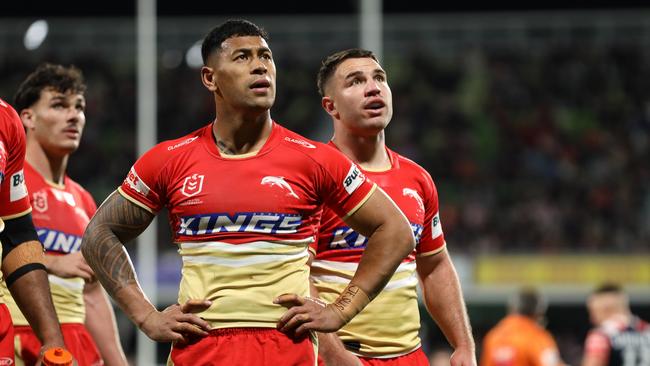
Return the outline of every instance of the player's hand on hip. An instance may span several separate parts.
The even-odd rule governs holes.
[[[201,300],[190,300],[182,305],[176,304],[172,305],[161,311],[153,310],[145,319],[139,328],[150,338],[155,341],[162,342],[174,342],[182,344],[187,342],[190,337],[202,337],[207,336],[210,329],[210,324],[195,314],[205,310],[211,305],[211,301]]]
[[[290,333],[295,332],[296,337],[304,334],[308,331],[331,332],[337,331],[344,325],[344,321],[335,311],[331,309],[332,304],[327,304],[320,299],[309,297],[304,297],[294,294],[282,294],[274,300],[274,304],[280,304],[290,309],[282,315],[277,325],[277,329],[285,333]]]
[[[469,347],[464,347],[458,346],[454,351],[450,359],[450,366],[476,366],[477,364],[475,354],[473,349]]]
[[[90,266],[88,265],[83,257],[81,252],[76,252],[64,255],[46,255],[44,260],[48,272],[62,278],[68,278],[81,277],[87,282],[95,281],[94,273]]]

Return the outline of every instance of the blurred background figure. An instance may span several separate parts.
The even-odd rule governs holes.
[[[80,366],[90,365],[126,365],[126,359],[119,340],[113,309],[106,295],[79,251],[83,231],[97,207],[91,195],[66,173],[70,155],[78,149],[86,125],[85,108],[85,97],[86,85],[80,70],[73,66],[68,67],[46,63],[38,66],[20,85],[14,99],[14,105],[26,130],[26,151],[24,167],[25,180],[33,210],[32,216],[39,238],[45,249],[44,263],[48,271],[53,302],[62,330],[65,344]],[[15,326],[16,362],[27,366],[36,364],[41,345],[35,333],[10,295],[4,294]]]
[[[627,295],[621,286],[613,283],[602,285],[595,289],[587,301],[587,306],[590,318],[595,328],[589,332],[585,342],[584,356],[582,366],[650,366],[650,324],[636,316],[631,311]]]
[[[480,362],[480,366],[548,366],[563,365],[556,343],[552,336],[544,327],[544,319],[547,308],[547,302],[535,288],[523,288],[510,299],[509,304],[508,315],[495,326],[486,336],[483,343],[483,351]]]

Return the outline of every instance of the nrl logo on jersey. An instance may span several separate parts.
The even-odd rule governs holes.
[[[32,207],[37,211],[42,213],[46,211],[47,211],[48,207],[47,192],[43,190],[33,193],[32,197],[33,199],[32,203]]]
[[[193,174],[185,178],[181,192],[184,196],[190,197],[194,196],[201,192],[203,184],[204,179],[204,175]]]
[[[294,191],[290,185],[285,181],[284,177],[272,176],[264,176],[261,181],[261,185],[277,186],[282,189],[287,191],[287,196],[291,196],[299,199],[298,195]]]

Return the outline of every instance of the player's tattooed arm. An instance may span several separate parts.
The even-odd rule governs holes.
[[[111,296],[115,298],[119,290],[133,284],[137,284],[133,266],[123,245],[136,237],[144,231],[154,218],[153,214],[129,201],[117,192],[113,192],[106,200],[97,211],[87,227],[83,237],[81,249],[84,257],[103,286]]]
[[[131,320],[151,339],[160,342],[185,342],[187,335],[206,336],[211,325],[193,313],[205,311],[212,303],[203,299],[191,300],[182,305],[174,304],[160,312],[149,301],[137,282],[135,271],[123,244],[133,239],[143,232],[153,219],[153,214],[126,199],[115,191],[99,208],[84,233],[81,249],[86,260],[103,286]]]

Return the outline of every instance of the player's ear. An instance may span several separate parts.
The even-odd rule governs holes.
[[[21,110],[19,115],[20,117],[24,127],[28,130],[33,130],[35,127],[35,120],[34,122],[35,116],[34,112],[31,108],[27,108],[22,110]]]
[[[327,96],[324,96],[321,101],[321,104],[325,111],[331,116],[338,119],[339,114],[334,101],[331,97]]]
[[[212,68],[208,66],[203,66],[201,69],[201,79],[203,84],[206,88],[212,92],[214,92],[217,90],[216,75],[213,68]]]

